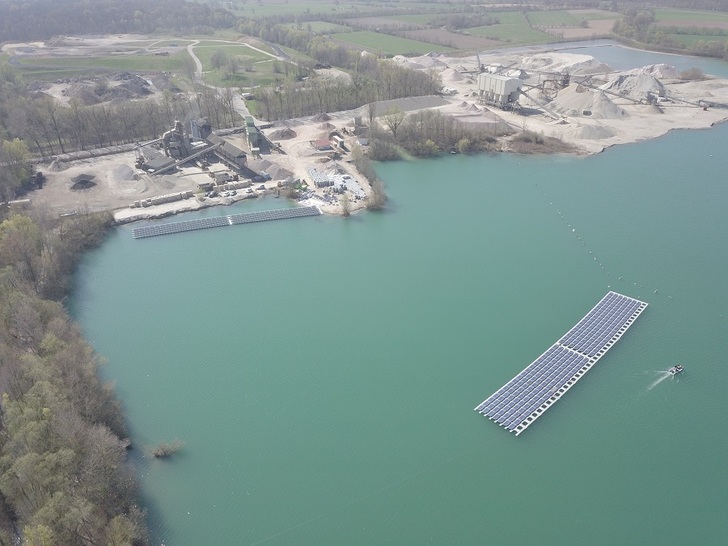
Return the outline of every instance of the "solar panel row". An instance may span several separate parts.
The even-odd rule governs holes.
[[[511,431],[535,411],[558,391],[577,371],[588,363],[589,358],[555,344],[535,361],[500,389],[480,406],[477,410]]]
[[[632,323],[648,304],[613,292],[609,292],[593,309],[556,343],[475,409],[510,431],[519,434],[591,368]]]
[[[642,303],[637,300],[611,292],[564,336],[558,341],[563,345],[567,346],[577,351],[593,356],[621,329]]]
[[[321,211],[314,205],[309,207],[299,207],[287,209],[279,209],[239,214],[227,216],[211,217],[179,222],[152,225],[135,228],[132,233],[135,239],[151,237],[211,228],[265,221],[320,215]]]

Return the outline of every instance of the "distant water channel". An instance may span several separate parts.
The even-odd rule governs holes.
[[[391,198],[388,212],[347,218],[314,217],[133,241],[130,226],[119,228],[81,263],[70,308],[98,352],[108,359],[104,377],[114,381],[126,407],[155,541],[170,546],[265,544],[724,544],[728,531],[726,487],[728,352],[728,213],[728,124],[708,130],[674,132],[658,140],[615,148],[593,157],[454,156],[436,160],[390,163],[378,166]],[[650,306],[625,336],[576,387],[517,439],[472,409],[535,358],[583,316],[610,288],[648,302]],[[164,462],[138,456],[161,440],[182,439],[184,451]],[[283,206],[281,199],[236,205],[236,213]],[[685,365],[684,375],[657,382],[675,362]],[[231,209],[214,209],[184,216],[225,215]]]

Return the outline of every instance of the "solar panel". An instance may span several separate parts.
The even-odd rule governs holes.
[[[537,419],[589,370],[621,337],[646,307],[647,303],[610,291],[573,327],[561,338],[528,366],[487,399],[477,406],[475,410],[518,435]]]

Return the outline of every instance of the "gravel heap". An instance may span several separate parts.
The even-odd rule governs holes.
[[[595,91],[577,84],[572,84],[561,90],[556,97],[549,105],[550,108],[565,115],[573,117],[585,116],[600,119],[618,119],[628,116],[627,112],[612,102],[603,92]]]
[[[648,92],[658,96],[663,96],[665,93],[665,89],[662,83],[653,75],[643,73],[641,74],[633,74],[619,75],[600,87],[600,89],[606,90],[638,100],[644,99]]]
[[[284,140],[294,138],[298,135],[293,129],[286,127],[284,128],[275,130],[268,135],[271,140]]]

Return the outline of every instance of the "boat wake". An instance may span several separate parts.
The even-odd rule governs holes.
[[[656,386],[666,379],[672,376],[673,375],[671,372],[663,370],[663,371],[658,372],[662,375],[654,381],[649,385],[647,389],[651,390]]]

